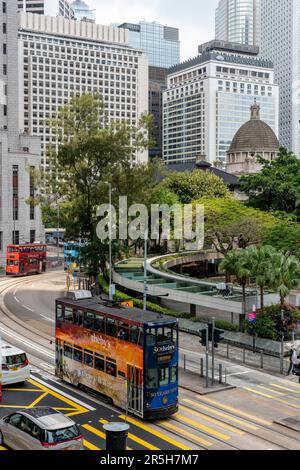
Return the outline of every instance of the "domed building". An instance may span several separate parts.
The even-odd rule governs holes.
[[[260,107],[256,102],[251,107],[251,119],[240,128],[235,135],[227,154],[227,172],[239,176],[247,174],[259,173],[261,170],[261,166],[258,162],[257,157],[259,156],[268,161],[271,161],[277,158],[279,150],[279,141],[271,127],[260,119]]]

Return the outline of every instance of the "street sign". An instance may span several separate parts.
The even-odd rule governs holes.
[[[248,319],[249,323],[256,323],[257,319],[257,314],[254,312],[248,314]]]
[[[116,292],[116,288],[115,284],[111,284],[109,287],[110,291],[111,298],[112,297],[114,296]]]
[[[129,300],[121,302],[121,305],[126,307],[129,308],[133,308],[134,306],[133,300]]]

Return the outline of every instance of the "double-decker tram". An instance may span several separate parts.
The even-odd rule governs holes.
[[[77,292],[67,294],[82,297],[77,300],[70,298],[57,299],[56,304],[56,375],[66,382],[108,398],[117,406],[144,419],[151,420],[165,418],[177,412],[178,408],[178,321],[152,312],[118,306],[110,306],[96,297],[91,297],[90,293]]]
[[[43,244],[25,244],[23,245],[8,245],[7,249],[6,266],[6,275],[23,276],[29,274],[38,274],[42,273],[46,271],[47,249],[47,245]]]

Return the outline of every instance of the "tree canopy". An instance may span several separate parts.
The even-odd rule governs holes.
[[[204,197],[211,198],[230,198],[230,193],[223,181],[215,175],[207,171],[196,170],[191,172],[171,172],[162,182],[160,186],[176,194],[179,200],[183,204],[188,204],[196,200]]]
[[[242,190],[250,195],[250,199],[249,204],[253,207],[266,211],[279,211],[300,216],[298,208],[300,200],[300,160],[292,153],[281,147],[279,157],[271,162],[261,159],[262,167],[262,171],[257,174],[245,176],[241,177]]]

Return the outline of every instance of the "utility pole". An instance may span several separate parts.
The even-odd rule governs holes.
[[[210,387],[209,386],[209,350],[209,328],[207,324],[206,329],[206,388]]]
[[[112,291],[112,206],[111,208],[112,202],[112,187],[110,182],[107,182],[109,189],[109,240],[109,300],[112,301],[112,296],[113,298]]]
[[[215,350],[214,345],[215,327],[215,319],[213,316],[212,321],[212,385],[214,385],[214,372],[215,356],[214,358]]]
[[[147,309],[147,263],[148,243],[148,231],[146,228],[145,232],[144,249],[144,279],[143,298],[143,311],[146,311]]]

